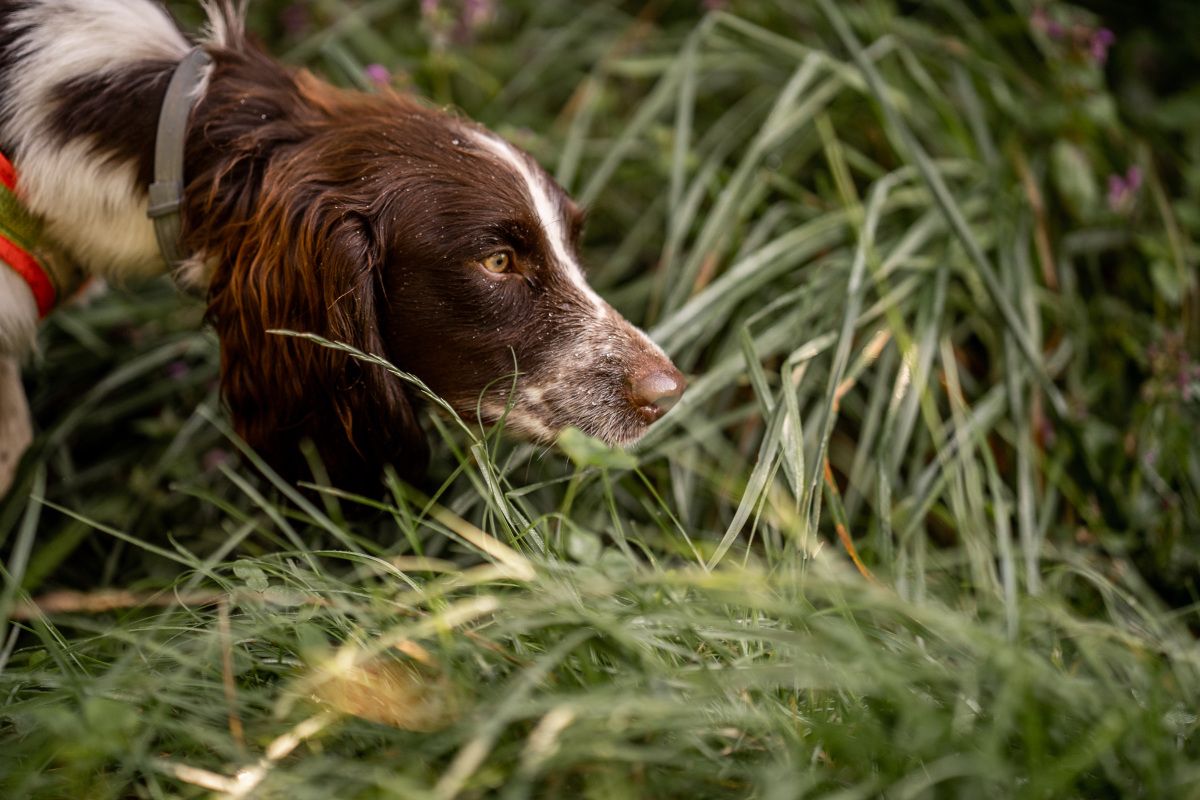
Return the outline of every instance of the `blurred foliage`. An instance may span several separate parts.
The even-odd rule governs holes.
[[[1200,573],[1200,298],[1196,274],[1200,153],[1193,41],[1182,35],[1193,8],[981,2],[538,2],[315,0],[253,3],[248,25],[273,53],[348,87],[413,91],[484,122],[535,154],[591,211],[584,249],[599,291],[661,341],[692,380],[683,402],[629,455],[574,435],[550,452],[426,415],[436,446],[429,486],[391,485],[382,500],[366,506],[327,490],[302,493],[256,470],[224,424],[214,384],[219,356],[199,302],[160,281],[54,314],[27,377],[41,436],[0,516],[5,578],[0,614],[16,616],[0,646],[0,784],[7,796],[148,797],[415,797],[1190,796],[1200,779],[1195,710],[1200,693],[1194,598]],[[189,28],[202,22],[193,4],[173,4]]]

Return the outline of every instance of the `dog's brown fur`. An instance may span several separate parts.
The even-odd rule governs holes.
[[[372,94],[336,89],[306,72],[287,69],[250,44],[228,11],[214,24],[226,34],[205,45],[214,63],[188,125],[182,244],[191,255],[187,278],[207,288],[210,319],[222,344],[221,389],[239,434],[289,473],[299,440],[311,437],[338,483],[370,483],[387,462],[411,476],[423,471],[427,453],[409,385],[387,371],[311,341],[270,333],[276,329],[313,333],[383,357],[423,380],[466,418],[492,422],[503,414],[517,375],[508,427],[545,441],[570,424],[615,443],[634,441],[682,390],[683,378],[653,343],[595,295],[583,279],[576,248],[583,215],[562,189],[527,156],[474,123],[390,90]],[[142,193],[152,171],[154,119],[175,61],[151,58],[117,63],[103,73],[73,76],[54,85],[46,132],[66,145],[85,141],[96,159],[122,168],[129,164]],[[61,4],[73,9],[81,0],[0,0],[0,31],[12,31],[35,10]],[[500,252],[508,261],[500,273],[483,267]],[[4,86],[7,66],[0,51],[0,94]],[[86,247],[71,254],[86,265]],[[20,169],[20,142],[12,155]]]

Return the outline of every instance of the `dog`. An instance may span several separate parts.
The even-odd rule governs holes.
[[[283,67],[248,40],[240,13],[225,2],[207,5],[208,28],[194,47],[162,8],[150,0],[0,0],[0,150],[15,171],[14,197],[41,230],[30,250],[51,285],[49,306],[89,275],[117,282],[171,271],[179,285],[204,294],[221,349],[221,393],[237,432],[278,470],[295,473],[301,440],[311,439],[336,484],[370,484],[389,463],[406,476],[422,475],[429,449],[416,414],[418,399],[411,385],[382,367],[306,339],[271,333],[279,329],[311,333],[380,357],[419,378],[467,421],[504,426],[534,441],[549,442],[570,425],[616,446],[632,443],[680,397],[686,381],[663,351],[588,287],[577,255],[583,212],[532,157],[481,125],[397,91],[361,92],[336,88],[306,71]],[[9,264],[0,275],[0,480],[6,483],[32,434],[18,364],[34,343],[39,318],[48,311],[45,287]],[[200,65],[184,97],[177,235],[163,235],[148,216],[171,82],[196,57]]]

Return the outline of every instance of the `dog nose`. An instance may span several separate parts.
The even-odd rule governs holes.
[[[676,404],[686,388],[686,379],[669,361],[665,366],[658,366],[632,376],[629,383],[630,399],[636,407],[654,409],[655,420]]]

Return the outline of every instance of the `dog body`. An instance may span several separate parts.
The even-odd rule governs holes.
[[[465,418],[491,424],[504,416],[509,429],[545,442],[570,425],[614,443],[631,443],[682,391],[684,380],[660,349],[595,294],[583,277],[576,250],[583,215],[572,201],[530,157],[485,128],[392,91],[369,94],[336,89],[305,72],[286,69],[247,43],[236,13],[214,7],[203,46],[212,60],[198,85],[186,136],[181,245],[187,256],[175,279],[209,296],[209,316],[222,345],[221,390],[239,434],[286,472],[301,439],[311,437],[338,483],[371,483],[386,462],[413,476],[423,471],[427,453],[408,385],[390,373],[313,342],[269,333],[273,328],[309,332],[379,355],[420,378]],[[165,271],[147,209],[158,115],[172,72],[192,47],[161,8],[148,0],[0,0],[0,151],[15,165],[23,204],[44,223],[40,258],[60,291],[82,273],[116,281]],[[39,311],[27,283],[0,265],[0,452],[21,450],[29,439],[28,415],[15,365],[34,340]]]

